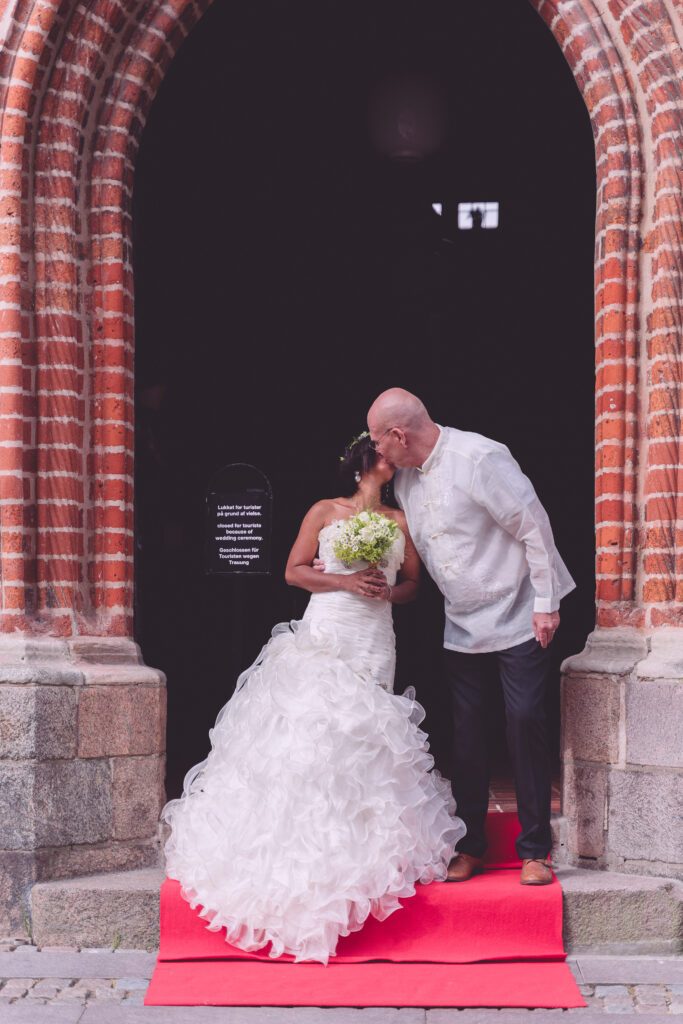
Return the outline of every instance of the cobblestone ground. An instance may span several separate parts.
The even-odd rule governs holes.
[[[618,1015],[637,1015],[652,1024],[679,1016],[683,1024],[683,957],[630,957],[578,955],[569,960],[588,1008],[568,1011],[556,1010],[395,1009],[238,1008],[143,1008],[143,998],[154,966],[155,954],[143,951],[102,949],[81,951],[76,947],[35,947],[19,939],[0,939],[0,1022],[25,1021],[31,1024],[98,1024],[135,1024],[146,1021],[179,1022],[228,1021],[232,1024],[276,1024],[280,1021],[338,1022],[355,1021],[359,1024],[443,1024],[456,1018],[462,1023],[494,1019],[500,1022],[526,1019],[537,1024],[559,1017],[580,1017],[586,1022],[615,1020]]]
[[[142,1005],[149,978],[93,978],[83,979],[51,978],[47,979],[11,978],[0,981],[0,1007],[20,1001],[34,1005],[57,1004],[67,1001],[88,1005],[94,1002],[113,1001],[125,1005]],[[652,1013],[680,1015],[683,1021],[683,985],[650,984],[646,985],[603,985],[579,985],[580,989],[589,1007],[609,1013],[632,1014]]]

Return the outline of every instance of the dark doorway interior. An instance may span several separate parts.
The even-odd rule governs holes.
[[[461,4],[439,0],[260,0],[256,3],[217,0],[178,53],[153,105],[138,158],[134,198],[134,249],[137,329],[136,633],[147,662],[167,672],[169,692],[168,793],[177,796],[186,770],[208,753],[208,731],[241,670],[253,660],[276,622],[300,617],[308,597],[283,583],[283,564],[301,518],[314,499],[334,493],[337,458],[347,440],[363,428],[368,402],[384,387],[400,384],[422,395],[437,421],[504,440],[533,481],[579,589],[563,602],[563,624],[554,643],[556,662],[580,649],[594,622],[593,456],[593,322],[594,152],[588,115],[560,48],[526,0]],[[253,463],[268,475],[275,491],[272,576],[233,580],[203,575],[204,490],[213,471],[236,460]],[[368,99],[378,80],[405,71],[426,73],[448,96],[447,136],[438,152],[412,165],[398,164],[374,149],[367,128]],[[398,689],[416,683],[438,761],[447,770],[447,711],[437,675],[443,605],[427,579],[419,603],[396,611],[399,651]],[[499,201],[498,230],[458,230],[449,216],[459,201]],[[558,671],[548,697],[557,751]],[[496,748],[501,751],[500,709],[491,715]],[[230,627],[239,602],[240,629]]]

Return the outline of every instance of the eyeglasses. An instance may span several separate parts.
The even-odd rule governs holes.
[[[370,440],[370,446],[375,452],[379,452],[379,444],[385,435],[391,431],[394,427],[389,427],[383,432],[377,440]]]

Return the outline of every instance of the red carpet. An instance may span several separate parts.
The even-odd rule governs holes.
[[[519,822],[515,812],[492,812],[487,815],[486,829],[488,845],[485,860],[489,868],[519,868],[521,863],[515,848],[515,841],[520,830]]]
[[[161,930],[159,958],[144,1005],[470,1006],[573,1007],[585,1005],[566,963],[562,940],[562,893],[558,882],[538,888],[519,886],[518,872],[519,864],[513,848],[518,826],[515,814],[490,814],[488,821],[490,846],[487,871],[467,883],[418,886],[415,896],[403,901],[403,908],[381,923],[369,918],[362,930],[339,940],[338,953],[328,966],[308,963],[294,964],[288,956],[271,961],[266,950],[248,954],[224,942],[224,932],[208,932],[205,921],[181,898],[177,881],[167,879],[161,889]]]
[[[450,963],[469,963],[485,960],[517,960],[524,959],[563,960],[560,883],[534,888],[520,886],[517,871],[494,870],[474,878],[466,884],[433,884],[417,887],[415,896],[402,900],[403,908],[382,922],[370,917],[361,930],[339,940],[335,962],[350,963],[379,959],[398,962],[423,961]],[[162,961],[233,959],[271,961],[266,950],[248,953],[226,943],[223,930],[217,933],[207,930],[205,921],[180,895],[178,882],[166,879],[161,892],[161,934],[159,956]],[[280,962],[293,958],[281,957]]]
[[[566,964],[538,963],[455,965],[413,963],[397,964],[332,965],[300,964],[295,965],[212,961],[188,963],[160,963],[156,969],[145,998],[145,1005],[248,1005],[386,1007],[576,1007],[585,1006]]]

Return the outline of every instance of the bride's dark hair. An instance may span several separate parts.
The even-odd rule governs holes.
[[[339,462],[339,475],[343,490],[343,496],[348,497],[352,496],[358,488],[358,482],[355,477],[356,472],[362,476],[373,468],[377,460],[377,453],[369,436],[364,436],[351,442],[346,448]]]

